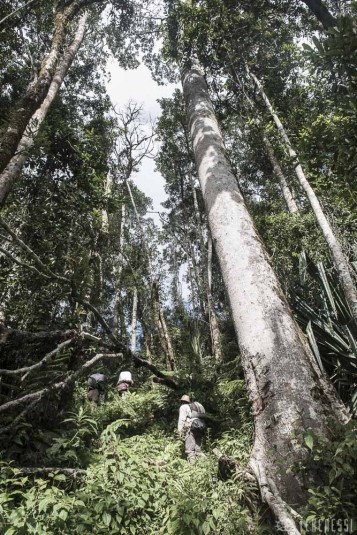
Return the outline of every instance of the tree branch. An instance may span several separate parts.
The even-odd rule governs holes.
[[[138,365],[146,368],[153,372],[156,376],[153,381],[165,385],[175,390],[179,389],[181,387],[176,382],[163,372],[161,371],[154,365],[148,361],[139,357],[131,352],[131,355],[135,363],[139,364]]]
[[[51,385],[48,387],[33,393],[28,394],[20,398],[8,402],[0,406],[0,414],[12,409],[16,408],[26,403],[35,401],[37,402],[45,396],[54,391],[58,391],[63,389],[71,382],[75,380],[95,364],[102,359],[123,357],[123,353],[116,353],[112,354],[98,354],[88,361],[78,370],[74,372],[70,372],[65,380]]]
[[[12,370],[13,369],[0,369],[0,376],[5,375],[16,375],[27,374],[21,379],[23,380],[33,371],[43,367],[57,355],[61,350],[74,342],[74,337],[61,343],[53,350],[45,355],[40,361],[30,366],[25,367]]]
[[[25,417],[27,413],[31,411],[33,407],[37,404],[38,400],[34,400],[26,406],[24,410],[22,410],[20,414],[14,419],[13,419],[11,423],[5,427],[0,428],[0,435],[8,434],[12,429],[16,428],[17,424]]]
[[[18,265],[34,271],[41,276],[47,279],[52,279],[52,277],[41,272],[35,267],[28,264],[24,263],[19,260],[9,252],[4,249],[0,247],[0,252],[2,253],[9,258]]]
[[[58,471],[63,473],[71,477],[76,478],[80,474],[86,474],[86,470],[77,468],[50,467],[16,467],[16,470],[19,470],[23,474],[41,474],[39,473],[47,474]]]
[[[10,235],[17,244],[28,254],[41,269],[47,273],[47,278],[54,278],[62,281],[63,282],[70,283],[70,280],[68,278],[58,275],[51,271],[51,269],[46,266],[41,260],[35,252],[23,242],[4,220],[0,216],[0,224]]]
[[[21,10],[38,0],[29,0],[27,3],[22,6],[21,6],[10,13],[4,17],[0,20],[0,25],[4,23],[7,19],[19,12]]]

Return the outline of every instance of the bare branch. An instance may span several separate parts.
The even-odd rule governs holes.
[[[60,472],[71,477],[75,478],[81,474],[83,475],[87,473],[85,469],[74,468],[52,467],[16,467],[16,470],[23,474],[48,474],[54,472]]]
[[[126,348],[125,344],[118,339],[113,333],[110,327],[106,321],[97,309],[89,302],[83,299],[76,295],[73,295],[73,299],[78,303],[82,305],[93,313],[95,317],[101,325],[108,336],[114,344],[122,349]]]
[[[67,340],[58,345],[55,349],[48,353],[38,362],[30,366],[25,367],[12,370],[6,369],[0,369],[0,376],[5,375],[9,376],[10,375],[16,375],[27,374],[22,378],[22,382],[32,371],[43,367],[47,364],[64,348],[73,343],[74,338]]]
[[[20,398],[5,403],[0,406],[0,413],[3,413],[11,409],[14,409],[27,403],[38,402],[45,396],[52,392],[63,390],[70,382],[74,381],[100,360],[111,358],[109,359],[123,357],[123,353],[113,353],[111,354],[98,354],[88,361],[78,370],[74,372],[70,372],[67,376],[65,380],[51,385],[48,387],[33,393],[28,394]]]
[[[27,413],[31,411],[37,403],[38,401],[36,398],[35,400],[28,404],[25,408],[17,417],[13,419],[11,423],[5,427],[0,428],[0,435],[8,434],[11,430],[15,429],[18,423],[25,417]]]
[[[133,360],[139,365],[148,369],[153,372],[156,376],[153,381],[165,385],[175,390],[179,389],[181,387],[173,379],[163,372],[158,369],[157,367],[148,361],[139,357],[135,354],[131,353]]]

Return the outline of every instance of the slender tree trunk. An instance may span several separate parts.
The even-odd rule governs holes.
[[[298,214],[298,208],[293,195],[288,185],[281,167],[273,149],[272,145],[267,137],[264,133],[264,127],[256,112],[257,112],[255,104],[249,96],[245,93],[245,97],[250,106],[255,113],[255,118],[258,126],[261,129],[264,143],[268,157],[273,168],[274,173],[278,181],[285,201],[289,212],[294,214]],[[228,53],[228,57],[231,63],[230,68],[234,81],[237,87],[240,87],[238,76],[232,62],[230,55]]]
[[[164,315],[162,311],[160,303],[158,287],[158,282],[156,278],[152,282],[152,299],[154,314],[154,319],[158,332],[160,341],[166,356],[169,368],[173,371],[177,370],[176,360],[171,341],[171,338],[168,331]]]
[[[255,440],[250,463],[260,485],[263,497],[279,519],[286,532],[295,535],[299,533],[291,513],[285,503],[302,505],[306,498],[300,478],[288,469],[305,456],[305,449],[294,442],[303,432],[310,430],[324,436],[328,435],[328,417],[347,419],[346,411],[329,382],[321,375],[305,340],[293,317],[271,266],[265,249],[257,233],[226,156],[221,133],[216,119],[202,71],[195,61],[192,66],[183,71],[182,83],[195,158],[211,232],[230,303],[234,323],[241,352],[241,357],[253,410],[255,427]],[[315,395],[316,389],[320,390],[320,395]]]
[[[335,27],[337,22],[335,17],[330,13],[320,0],[302,0],[309,8],[314,14],[317,18],[322,24],[325,30],[327,30],[330,28]]]
[[[289,156],[293,162],[295,173],[301,186],[306,194],[321,230],[327,243],[337,272],[338,278],[355,322],[357,325],[357,291],[350,272],[348,262],[344,254],[341,244],[335,234],[323,211],[320,203],[313,189],[307,179],[300,163],[297,154],[293,148],[285,129],[263,89],[262,85],[254,74],[247,68],[247,73],[252,78],[272,117],[283,141]]]
[[[207,268],[207,298],[209,317],[212,345],[216,361],[219,362],[222,360],[222,353],[221,336],[219,327],[217,317],[214,306],[214,302],[212,292],[212,239],[210,231],[208,235]]]
[[[107,205],[108,200],[110,197],[113,183],[110,171],[107,174],[107,175],[104,187],[104,194]],[[107,206],[102,210],[102,230],[105,234],[109,232],[109,219],[108,215]]]
[[[86,1],[82,0],[74,0],[62,11],[57,11],[54,20],[54,31],[50,51],[44,59],[41,66],[38,76],[31,82],[26,92],[18,101],[10,115],[9,119],[8,126],[3,135],[0,144],[0,172],[2,172],[15,154],[18,145],[33,114],[41,104],[47,95],[57,63],[59,59],[62,47],[66,37],[69,22]]]
[[[124,242],[125,234],[124,234],[126,222],[126,205],[123,203],[121,207],[121,221],[120,225],[119,246],[118,262],[115,274],[115,291],[113,311],[113,322],[112,326],[114,334],[116,334],[118,330],[119,324],[119,316],[123,316],[119,314],[119,309],[121,306],[121,277],[123,266],[123,258],[122,254],[124,249]],[[121,334],[124,335],[123,331]]]
[[[169,332],[167,328],[165,317],[160,304],[158,288],[158,282],[154,275],[150,252],[146,245],[145,234],[143,227],[141,223],[139,214],[137,210],[136,205],[128,179],[126,180],[126,184],[134,211],[141,235],[143,247],[145,247],[147,252],[148,265],[150,276],[152,283],[152,292],[154,315],[155,316],[160,339],[168,360],[170,366],[172,370],[176,370],[177,368],[175,356]]]
[[[138,300],[138,296],[137,289],[138,288],[134,287],[133,296],[132,314],[131,335],[131,352],[136,354],[137,327],[137,316]]]
[[[191,257],[192,269],[189,267],[191,270],[191,294],[193,298],[192,301],[196,310],[198,314],[201,314],[203,318],[206,314],[206,308],[204,300],[202,297],[204,296],[204,292],[202,286],[201,279],[196,257],[195,244],[194,242],[190,242],[189,246],[191,250]]]
[[[12,156],[11,160],[6,159],[7,164],[0,174],[0,207],[4,204],[5,200],[13,185],[18,178],[25,162],[38,134],[40,127],[46,116],[49,109],[61,86],[76,55],[83,41],[88,14],[84,13],[80,18],[77,30],[73,41],[64,54],[50,84],[46,84],[46,95],[42,103],[32,116],[31,118],[27,117],[28,113],[28,109],[26,109],[26,130],[21,131],[22,136],[16,149],[16,153]],[[2,140],[2,144],[0,150],[0,159],[10,151],[10,142],[8,142],[13,134],[13,127],[8,127],[11,135],[7,141]],[[13,155],[15,151],[11,149]]]
[[[152,355],[153,341],[153,337],[152,333],[147,324],[148,318],[144,317],[144,311],[141,309],[139,312],[141,319],[141,323],[143,334],[144,343],[146,359],[148,362],[152,363]]]
[[[39,1],[37,0],[30,0],[27,2],[22,6],[14,10],[8,14],[0,20],[0,25],[2,25],[7,19],[11,17],[17,13],[21,10],[29,6],[35,2]]]
[[[289,212],[293,214],[298,214],[299,210],[293,195],[288,185],[282,169],[276,156],[273,148],[268,138],[264,135],[263,139],[266,149],[268,157],[273,168],[274,173],[276,176],[280,185],[281,190]]]
[[[203,261],[203,279],[205,287],[211,338],[213,353],[217,362],[222,361],[222,351],[220,331],[214,306],[214,302],[212,294],[211,274],[212,250],[212,241],[210,232],[208,232],[209,237],[208,240],[208,247],[210,247],[210,251],[206,252],[204,240],[204,235],[201,222],[197,197],[193,177],[191,173],[190,177],[194,203],[195,217],[199,235],[201,254]]]

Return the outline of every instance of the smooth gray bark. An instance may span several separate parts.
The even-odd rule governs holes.
[[[305,192],[317,221],[328,246],[330,251],[340,284],[350,309],[355,322],[357,325],[357,291],[351,275],[348,263],[339,240],[333,230],[323,211],[320,203],[314,191],[306,177],[296,152],[293,148],[286,131],[265,92],[262,85],[255,75],[246,67],[247,72],[254,82],[270,113],[274,121],[289,156],[294,166],[294,170],[301,186]]]
[[[116,335],[118,330],[119,324],[119,316],[121,320],[121,335],[124,336],[125,332],[125,323],[122,312],[118,310],[121,308],[121,276],[123,267],[124,259],[123,255],[124,247],[124,243],[126,219],[126,205],[123,203],[121,207],[121,218],[119,240],[119,248],[118,259],[116,268],[115,273],[115,293],[113,311],[113,331]]]
[[[285,503],[301,505],[305,500],[303,485],[296,474],[287,472],[288,468],[305,456],[305,448],[295,443],[296,438],[309,429],[325,437],[328,433],[327,419],[333,417],[347,419],[345,408],[327,380],[319,372],[308,345],[294,319],[269,261],[268,256],[255,228],[226,156],[223,141],[210,99],[202,71],[195,62],[191,67],[183,70],[182,83],[195,159],[209,223],[230,304],[234,324],[238,339],[248,392],[251,400],[255,426],[255,436],[251,463],[266,500],[277,515],[287,533],[296,535],[298,531]]]

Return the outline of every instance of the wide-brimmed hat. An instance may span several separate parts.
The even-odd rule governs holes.
[[[190,397],[187,395],[183,395],[180,400],[181,401],[183,401],[189,403],[191,402]]]

